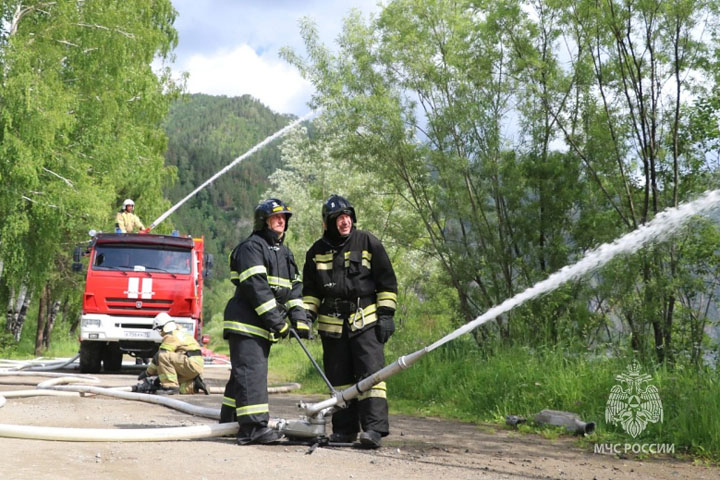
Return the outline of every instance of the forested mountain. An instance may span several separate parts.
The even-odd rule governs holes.
[[[173,204],[180,200],[217,172],[258,143],[284,126],[292,120],[291,116],[276,114],[251,96],[233,97],[194,94],[185,96],[173,105],[165,123],[165,128],[169,141],[165,164],[177,167],[177,180],[166,194]],[[253,210],[269,184],[268,176],[281,164],[278,141],[248,158],[201,191],[173,214],[172,222],[182,232],[206,236],[207,251],[216,255],[216,277],[227,278],[224,258],[235,245],[250,232]]]

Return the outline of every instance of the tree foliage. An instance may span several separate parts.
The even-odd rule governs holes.
[[[169,0],[47,1],[25,1],[11,0],[2,2],[0,45],[0,180],[0,257],[4,266],[1,279],[6,289],[15,289],[26,282],[33,291],[49,282],[44,292],[53,291],[57,299],[77,282],[69,281],[68,259],[75,243],[85,239],[88,229],[110,230],[114,223],[114,214],[123,198],[132,197],[138,202],[138,212],[145,217],[162,212],[169,204],[163,198],[163,187],[173,180],[173,171],[163,167],[166,138],[160,126],[176,88],[166,67],[154,73],[151,62],[167,60],[178,39],[173,24],[176,14]]]
[[[714,2],[595,2],[395,0],[367,21],[356,13],[347,19],[335,53],[320,43],[314,25],[308,21],[301,26],[308,56],[288,50],[284,55],[318,88],[314,101],[338,136],[336,154],[360,163],[362,169],[379,174],[420,218],[433,252],[456,290],[466,321],[579,258],[589,249],[644,224],[662,211],[716,184],[717,164],[709,161],[717,143],[715,90],[718,72],[716,31],[719,16]],[[652,347],[660,360],[673,349],[672,333],[691,318],[677,308],[678,294],[705,271],[692,262],[694,252],[713,242],[716,227],[697,227],[682,240],[655,246],[594,276],[592,281],[567,286],[496,321],[496,330],[501,338],[543,343],[574,339],[600,342],[616,320],[629,330],[633,348]]]
[[[333,194],[340,194],[349,200],[354,207],[358,221],[357,227],[371,232],[381,240],[389,255],[397,276],[400,289],[399,318],[405,316],[409,303],[421,298],[431,302],[443,296],[450,297],[447,303],[452,304],[455,296],[436,278],[441,276],[439,265],[427,256],[429,242],[419,217],[414,211],[405,207],[402,196],[408,192],[396,192],[391,183],[386,182],[379,173],[365,168],[365,159],[360,156],[353,158],[336,155],[340,148],[340,138],[320,120],[313,124],[313,135],[308,135],[304,129],[297,129],[289,134],[281,149],[283,166],[270,176],[271,187],[263,197],[278,197],[289,203],[294,212],[289,223],[287,244],[291,249],[301,270],[308,249],[323,233],[321,210],[324,202]]]

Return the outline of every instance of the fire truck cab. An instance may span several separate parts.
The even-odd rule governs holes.
[[[203,282],[212,264],[212,255],[204,255],[202,238],[146,234],[100,233],[93,237],[84,255],[89,257],[80,323],[80,370],[84,373],[98,373],[102,366],[105,371],[118,371],[122,365],[123,354],[145,359],[154,356],[161,341],[161,335],[152,329],[154,317],[161,312],[169,314],[179,327],[191,333],[200,342],[202,326],[202,302]],[[79,271],[82,267],[78,257],[84,256],[76,250],[74,268]]]

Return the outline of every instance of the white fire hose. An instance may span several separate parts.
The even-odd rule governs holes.
[[[239,428],[237,422],[232,423],[200,425],[177,427],[126,429],[110,429],[76,428],[0,424],[0,437],[60,441],[99,442],[113,441],[132,442],[147,442],[186,440],[235,435]],[[19,390],[0,392],[0,408],[6,403],[6,398],[18,398],[34,396],[80,396],[86,394],[104,395],[129,400],[141,401],[166,406],[193,415],[219,420],[220,409],[199,406],[170,397],[128,391],[132,387],[122,387],[106,388],[90,385],[77,385],[78,383],[93,384],[101,381],[93,376],[44,372],[0,372],[0,376],[45,376],[54,378],[42,382],[33,390]],[[289,384],[267,389],[269,393],[287,392],[299,388],[300,384]],[[270,426],[274,427],[276,420],[270,420]],[[59,384],[75,383],[72,385],[59,385]]]

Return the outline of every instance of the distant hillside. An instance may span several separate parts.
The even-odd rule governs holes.
[[[179,179],[165,194],[175,203],[236,158],[292,120],[292,116],[276,114],[251,96],[232,97],[192,94],[177,102],[170,111],[165,127],[169,140],[165,164],[177,166]],[[226,265],[225,258],[236,244],[250,232],[253,209],[268,186],[267,176],[280,166],[279,141],[245,160],[221,177],[174,213],[171,221],[182,231],[206,237],[206,250],[215,255],[218,276],[225,275]]]

